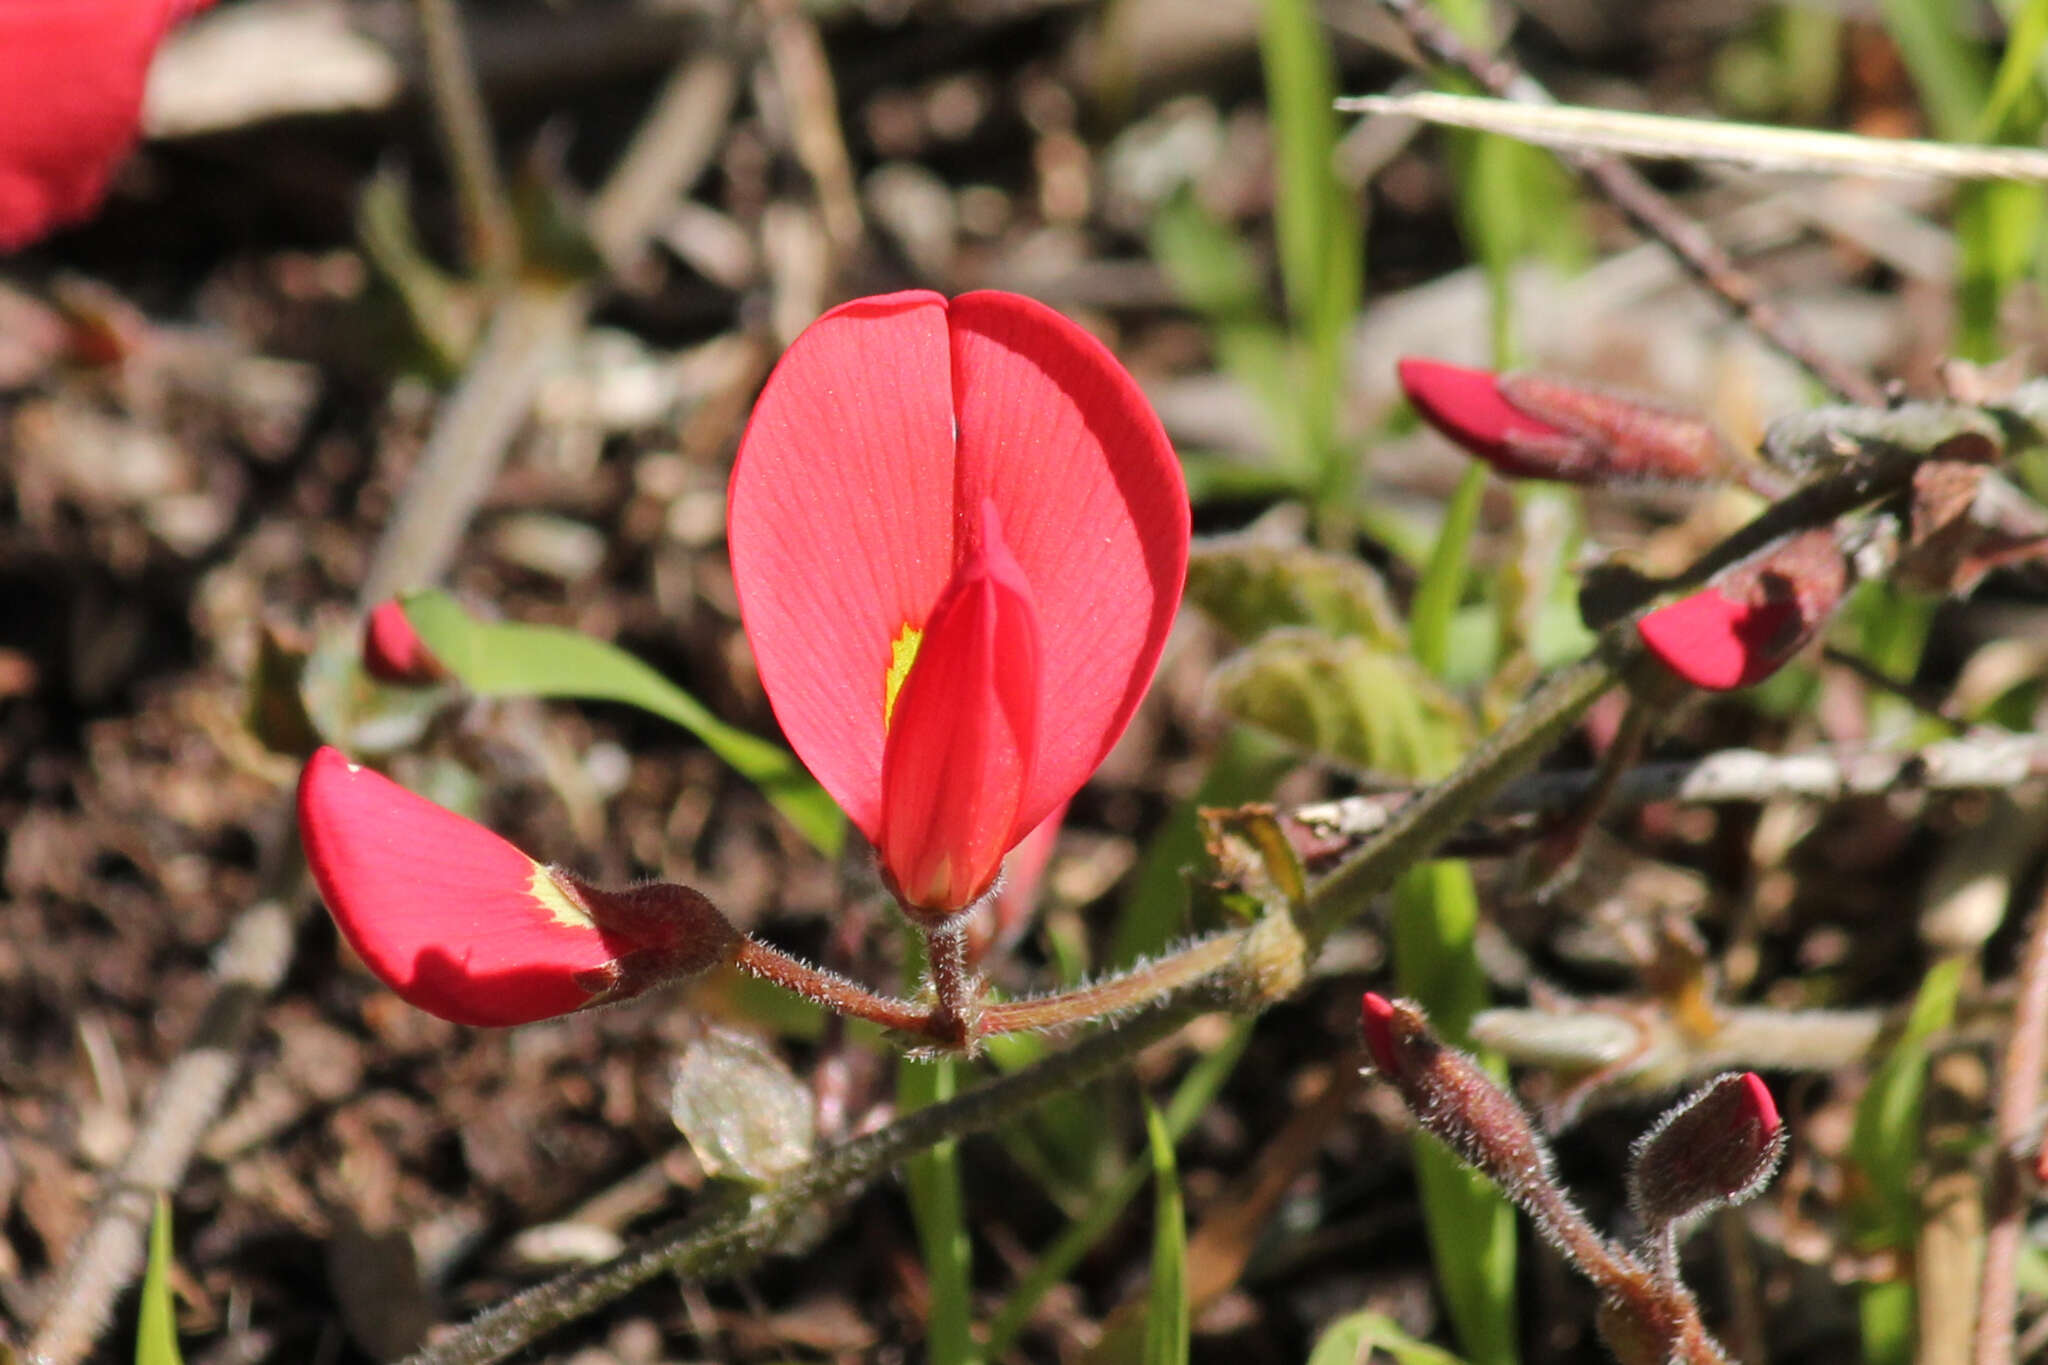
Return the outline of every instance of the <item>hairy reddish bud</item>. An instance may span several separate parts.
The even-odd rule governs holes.
[[[1638,635],[1651,654],[1688,684],[1708,690],[1731,690],[1755,685],[1774,673],[1815,637],[1839,606],[1849,584],[1848,567],[1831,528],[1820,528],[1792,537],[1767,554],[1734,568],[1709,586],[1645,615],[1637,624]]]
[[[1400,385],[1420,414],[1442,434],[1481,458],[1504,476],[1596,485],[1637,482],[1712,483],[1741,478],[1741,463],[1727,442],[1704,419],[1672,409],[1530,374],[1501,374],[1410,357],[1397,363]]]
[[[426,685],[446,680],[450,673],[429,651],[406,616],[400,603],[396,599],[385,601],[372,609],[365,619],[362,642],[362,660],[365,671],[380,681],[401,685]]]
[[[1413,1004],[1366,993],[1362,1010],[1365,1037],[1377,1071],[1397,1089],[1418,1125],[1499,1186],[1514,1202],[1543,1216],[1538,1187],[1561,1200],[1551,1173],[1551,1154],[1522,1106],[1470,1057],[1441,1043],[1430,1031],[1425,1015]]]
[[[1746,1201],[1763,1188],[1777,1168],[1786,1147],[1786,1133],[1769,1089],[1755,1073],[1729,1073],[1715,1079],[1666,1113],[1632,1148],[1629,1176],[1630,1201],[1653,1236],[1717,1208]]]

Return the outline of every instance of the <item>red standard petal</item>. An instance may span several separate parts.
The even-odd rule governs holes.
[[[1416,410],[1437,431],[1508,476],[1555,477],[1544,468],[1533,467],[1517,452],[1524,447],[1574,443],[1573,436],[1516,408],[1503,396],[1496,373],[1415,357],[1404,357],[1397,362],[1398,382]]]
[[[1188,557],[1189,509],[1180,463],[1140,388],[1101,342],[1050,308],[1021,296],[990,291],[961,295],[950,306],[953,390],[959,429],[958,507],[963,517],[992,499],[1038,611],[1045,702],[1058,708],[1041,728],[1016,831],[1019,838],[1086,782],[1118,739],[1149,684],[1179,603]]]
[[[857,300],[826,313],[793,343],[768,379],[742,439],[731,478],[728,512],[729,547],[743,624],[776,718],[799,757],[872,841],[879,827],[886,682],[893,644],[906,626],[921,627],[954,569],[953,417],[945,300],[922,291]]]
[[[87,217],[98,203],[113,172],[135,139],[146,74],[155,49],[172,20],[191,6],[160,0],[11,0],[0,4],[0,155],[0,251],[14,250],[65,224]]]
[[[963,909],[989,889],[1007,852],[1030,826],[1019,820],[1038,732],[1041,695],[1040,628],[1031,587],[1011,552],[991,501],[969,552],[931,613],[914,663],[896,698],[882,773],[882,816],[876,844],[883,870],[905,907],[947,915]]]
[[[338,927],[372,971],[411,1005],[463,1025],[506,1026],[559,1015],[581,1007],[603,991],[612,965],[640,944],[597,927],[560,881],[509,841],[323,746],[307,763],[298,787],[298,821],[309,866]]]
[[[362,645],[362,660],[365,671],[381,681],[402,685],[426,685],[448,678],[447,670],[430,653],[405,615],[402,606],[394,599],[378,604],[365,618]]]

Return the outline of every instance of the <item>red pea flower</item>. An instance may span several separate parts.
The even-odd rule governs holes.
[[[1189,508],[1177,457],[1136,384],[1099,342],[1047,306],[993,290],[953,298],[915,291],[856,300],[829,312],[797,338],[769,378],[740,445],[729,492],[728,535],[741,616],[771,705],[792,747],[873,844],[890,887],[913,915],[940,921],[972,905],[993,886],[1005,854],[1087,780],[1121,734],[1150,680],[1179,601],[1188,556]]]
[[[309,866],[338,927],[371,971],[409,1003],[431,1014],[462,1024],[508,1027],[631,996],[652,986],[700,972],[732,959],[740,937],[704,897],[684,886],[654,884],[608,892],[538,862],[496,834],[323,747],[307,762],[298,787],[298,822]]]
[[[97,206],[115,169],[135,141],[147,72],[158,45],[171,25],[211,0],[0,0],[0,157],[0,252],[15,250],[59,227],[88,217]]]

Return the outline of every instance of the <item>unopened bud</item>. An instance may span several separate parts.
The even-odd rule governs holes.
[[[365,619],[362,644],[362,660],[365,671],[380,681],[400,685],[423,686],[446,680],[450,676],[447,669],[431,654],[406,616],[400,603],[393,598],[374,607]]]
[[[1792,537],[1766,555],[1735,567],[1709,586],[1645,615],[1637,624],[1638,635],[1651,654],[1685,682],[1707,690],[1730,690],[1752,686],[1770,676],[1815,637],[1837,609],[1849,585],[1848,568],[1832,528],[1820,528]]]
[[[1507,476],[1596,485],[1647,482],[1700,484],[1727,482],[1743,477],[1742,465],[1729,445],[1706,420],[1673,409],[1527,373],[1502,374],[1410,357],[1398,362],[1399,383],[1418,412],[1437,430]]]
[[[1743,1203],[1763,1188],[1777,1168],[1786,1147],[1786,1136],[1775,1102],[1762,1080],[1753,1073],[1728,1073],[1716,1079],[1667,1112],[1632,1148],[1629,1181],[1631,1203],[1653,1236],[1721,1206]]]
[[[1551,1172],[1551,1155],[1523,1107],[1470,1057],[1441,1043],[1429,1030],[1425,1015],[1411,1003],[1366,993],[1361,1004],[1364,1033],[1375,1069],[1397,1089],[1418,1125],[1499,1186],[1514,1202],[1527,1208],[1538,1186],[1556,1188]]]

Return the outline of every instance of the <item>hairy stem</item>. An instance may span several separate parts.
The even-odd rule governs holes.
[[[943,1142],[988,1130],[1017,1118],[1052,1095],[1071,1090],[1120,1065],[1200,1012],[1205,1002],[1191,1000],[1111,1026],[1032,1067],[901,1118],[873,1134],[834,1147],[777,1184],[746,1198],[721,1203],[637,1242],[611,1261],[551,1279],[488,1310],[448,1337],[408,1357],[400,1365],[483,1365],[508,1358],[551,1330],[590,1313],[660,1275],[728,1273],[767,1256],[793,1219],[822,1202],[843,1198],[916,1153]]]

